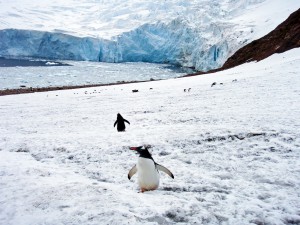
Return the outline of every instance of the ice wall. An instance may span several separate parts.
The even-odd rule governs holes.
[[[205,28],[205,31],[193,28],[185,21],[177,19],[167,24],[162,23],[152,24],[146,24],[135,30],[121,35],[114,40],[114,44],[116,49],[116,61],[141,61],[163,63],[169,63],[189,67],[194,67],[200,70],[207,70],[219,67],[228,56],[228,47],[226,39],[222,40],[221,37],[222,35],[220,29],[214,25],[209,26]]]
[[[130,32],[125,33],[110,40],[87,38],[81,38],[59,33],[10,29],[0,31],[0,55],[14,57],[32,57],[67,60],[81,60],[111,62],[136,62],[138,61],[160,63],[168,63],[182,66],[191,67],[201,70],[207,70],[216,68],[223,63],[228,54],[227,44],[226,41],[220,41],[216,36],[215,28],[209,27],[210,31],[206,31],[206,38],[203,38],[200,31],[192,28],[183,21],[177,19],[167,24],[159,22],[155,24],[146,24]],[[215,36],[212,40],[206,40],[210,33]],[[221,32],[218,32],[219,37]]]
[[[54,33],[37,31],[25,30],[8,29],[0,31],[0,56],[21,57],[33,57],[53,59],[72,60],[83,60],[98,61],[99,57],[99,49],[101,44],[101,40],[90,38],[80,38],[69,35],[58,33]]]
[[[222,23],[215,22],[215,18],[220,14],[219,10],[210,10],[206,9],[200,10],[201,15],[190,15],[187,17],[179,17],[168,22],[147,23],[131,31],[123,33],[109,40],[92,38],[82,38],[60,33],[53,33],[42,31],[24,30],[10,29],[0,30],[0,56],[21,57],[23,56],[54,59],[99,61],[108,62],[136,62],[138,61],[160,63],[168,63],[188,67],[193,67],[199,70],[205,71],[220,67],[228,57],[232,49],[230,45],[232,41],[229,37],[225,36],[227,27]],[[217,4],[216,8],[222,7]]]

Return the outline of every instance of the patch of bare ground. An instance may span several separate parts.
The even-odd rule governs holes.
[[[98,87],[102,86],[106,86],[119,85],[124,84],[135,83],[150,82],[148,81],[132,81],[128,82],[122,81],[121,82],[105,84],[99,84],[85,85],[71,86],[67,86],[49,87],[41,87],[35,88],[31,87],[27,88],[26,87],[17,89],[10,89],[0,90],[0,96],[9,95],[22,94],[40,92],[44,92],[62,90],[76,89],[83,88]],[[155,80],[151,80],[149,81],[153,81]]]

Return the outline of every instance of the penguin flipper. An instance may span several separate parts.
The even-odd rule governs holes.
[[[137,168],[135,164],[131,169],[128,174],[128,179],[130,180],[133,175],[137,172]]]
[[[156,163],[156,165],[157,169],[164,172],[170,176],[170,177],[174,179],[174,176],[170,170],[163,166]]]

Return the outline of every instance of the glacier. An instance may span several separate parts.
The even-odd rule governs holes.
[[[21,29],[1,27],[6,29],[0,29],[0,56],[13,57],[29,57],[53,59],[94,61],[118,63],[123,62],[136,62],[167,63],[180,66],[193,68],[197,70],[206,71],[221,67],[228,57],[241,47],[271,30],[290,14],[293,10],[298,8],[300,4],[293,0],[288,4],[276,0],[276,7],[270,7],[274,1],[266,0],[258,0],[254,1],[246,0],[235,1],[231,0],[223,1],[201,1],[197,5],[195,0],[188,3],[176,1],[177,5],[186,10],[181,13],[172,12],[170,18],[162,18],[158,16],[159,20],[155,22],[155,18],[142,20],[139,26],[126,26],[123,31],[109,38],[95,35],[82,36],[73,32],[56,29],[51,31],[30,29]],[[117,10],[115,17],[125,16],[127,11],[122,8]],[[154,10],[152,4],[146,4],[148,11]],[[256,21],[253,21],[253,10],[260,12],[255,14]],[[276,12],[281,14],[274,23]],[[114,27],[119,27],[121,22],[117,21]],[[267,13],[264,9],[272,9]],[[109,4],[105,0],[102,4]]]
[[[0,31],[0,55],[12,57],[32,57],[52,59],[97,61],[104,62],[138,62],[167,63],[187,67],[192,67],[197,69],[206,70],[216,68],[223,64],[228,56],[228,39],[221,40],[222,36],[220,28],[212,26],[208,29],[212,30],[212,35],[216,41],[212,44],[208,43],[207,38],[203,38],[198,31],[190,27],[183,21],[176,19],[168,24],[162,23],[150,24],[146,24],[132,31],[124,33],[110,40],[92,38],[88,37],[83,38],[72,36],[67,34],[28,30],[6,29]]]
[[[183,66],[199,68],[212,68],[219,65],[226,55],[228,42],[226,42],[211,46],[208,51],[200,50],[206,44],[198,35],[198,34],[179,21],[174,21],[168,25],[161,23],[153,25],[146,24],[135,30],[121,35],[112,40],[89,38],[81,38],[65,34],[28,30],[24,30],[8,29],[0,31],[0,53],[2,56],[19,57],[34,57],[51,59],[74,60],[81,60],[107,62],[143,62],[168,63]],[[196,42],[198,47],[194,48]]]
[[[97,61],[99,57],[99,48],[100,44],[99,40],[91,38],[81,38],[65,34],[26,30],[7,29],[0,31],[0,38],[1,42],[0,47],[0,53],[2,56],[21,57],[35,57],[52,59],[73,60],[84,60]]]

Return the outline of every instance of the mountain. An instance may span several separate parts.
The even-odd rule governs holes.
[[[291,49],[300,47],[300,9],[290,15],[287,20],[282,23],[275,29],[271,32],[265,36],[259,39],[254,41],[240,49],[232,56],[226,61],[222,69],[227,69],[247,62],[254,61],[259,61],[264,59],[275,53],[281,53],[287,51]]]
[[[230,57],[228,59],[223,66],[217,69],[211,70],[207,72],[198,72],[193,74],[189,74],[184,77],[199,75],[203,74],[212,73],[224,70],[249,62],[254,61],[259,61],[264,59],[276,53],[281,53],[287,51],[291,49],[300,47],[300,9],[299,9],[290,15],[287,19],[268,34],[263,37],[253,41],[245,46],[241,48]]]
[[[177,65],[196,68],[197,70],[206,71],[221,67],[228,58],[240,48],[272,31],[277,25],[286,19],[289,15],[300,7],[300,2],[295,0],[287,2],[279,0],[252,0],[192,1],[175,0],[171,2],[163,1],[132,1],[126,2],[119,0],[105,1],[86,0],[78,1],[73,0],[61,1],[43,1],[16,0],[8,2],[0,0],[0,56],[19,57],[32,57],[54,59],[84,60],[110,62],[118,62],[139,61],[161,63],[169,63]]]

